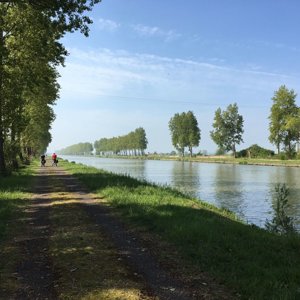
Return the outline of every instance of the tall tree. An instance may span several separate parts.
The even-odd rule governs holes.
[[[186,120],[187,140],[187,146],[189,150],[190,154],[191,158],[192,157],[193,151],[193,147],[198,147],[200,142],[201,135],[200,134],[200,130],[198,126],[198,122],[192,111],[188,111],[185,116]]]
[[[180,114],[176,113],[169,121],[169,128],[171,133],[172,143],[173,145],[182,156],[184,156],[185,148],[187,146],[192,157],[192,151],[193,147],[199,146],[200,138],[200,131],[197,120],[192,111],[187,111],[189,112],[184,112]]]
[[[297,147],[297,152],[299,152],[300,151],[299,147],[300,141],[300,108],[298,108],[298,114],[295,116],[291,116],[287,118],[287,122],[285,128],[291,132],[295,138],[296,139]]]
[[[288,90],[285,85],[281,85],[272,98],[273,104],[271,108],[271,112],[269,118],[270,122],[269,127],[270,132],[269,139],[272,144],[276,145],[279,154],[281,145],[283,145],[283,148],[287,153],[290,157],[292,155],[295,147],[295,143],[299,138],[299,133],[294,130],[291,125],[294,124],[299,115],[298,114],[299,109],[296,104],[295,100],[297,96],[293,89]]]
[[[88,35],[88,25],[92,22],[85,14],[85,12],[91,10],[93,6],[102,0],[12,0],[0,1],[0,176],[5,174],[6,167],[4,150],[15,144],[16,136],[20,136],[20,130],[24,128],[24,123],[27,119],[23,117],[25,106],[30,106],[31,97],[25,99],[24,94],[30,90],[37,89],[40,85],[39,77],[43,68],[54,68],[60,64],[63,64],[67,52],[63,46],[59,41],[67,32],[72,32],[79,29],[84,35]],[[43,140],[51,141],[51,137],[49,132],[50,126],[43,127],[47,132],[40,135],[48,138]],[[56,97],[49,102],[44,102],[44,106],[52,105],[57,98],[58,92]],[[57,87],[56,76],[53,84]],[[54,121],[50,117],[49,122]],[[6,151],[12,153],[17,151]]]
[[[210,132],[212,140],[218,145],[218,147],[227,151],[232,151],[235,158],[236,156],[236,145],[243,142],[242,135],[244,131],[243,128],[243,117],[238,112],[238,107],[236,103],[229,105],[226,110],[222,111],[219,107],[216,112],[214,120],[213,125],[214,130]]]

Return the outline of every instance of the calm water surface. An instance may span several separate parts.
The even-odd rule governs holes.
[[[292,216],[299,225],[300,217],[300,168],[288,167],[237,165],[205,163],[170,161],[139,160],[131,159],[116,159],[74,156],[63,156],[64,159],[107,170],[115,173],[128,174],[134,177],[163,185],[167,184],[200,199],[220,207],[226,208],[234,212],[243,219],[250,223],[263,227],[265,223],[266,219],[271,219],[273,214],[272,202],[274,201],[274,188],[276,183],[286,183],[290,190],[289,202],[290,206],[288,213]]]

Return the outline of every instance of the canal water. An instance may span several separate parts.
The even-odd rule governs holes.
[[[65,159],[90,166],[110,171],[114,173],[127,174],[133,177],[146,180],[161,185],[168,185],[218,207],[226,208],[234,212],[241,218],[247,222],[264,228],[265,221],[272,218],[274,212],[273,205],[275,198],[274,192],[276,183],[286,183],[290,191],[289,200],[289,207],[288,214],[295,219],[295,223],[299,224],[300,218],[300,168],[290,167],[238,165],[207,163],[172,161],[139,160],[135,159],[118,159],[91,157],[70,156],[61,156]]]

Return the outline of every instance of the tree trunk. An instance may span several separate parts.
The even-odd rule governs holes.
[[[236,149],[235,144],[233,144],[232,149],[234,157],[235,159],[236,157]]]
[[[3,117],[3,106],[4,102],[3,95],[3,82],[4,70],[3,65],[4,45],[4,34],[2,29],[3,27],[3,16],[0,15],[0,177],[6,175],[6,170],[4,154],[4,138]]]

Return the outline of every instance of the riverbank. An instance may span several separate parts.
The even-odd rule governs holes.
[[[236,290],[244,299],[293,299],[299,297],[299,284],[297,280],[300,275],[300,259],[299,255],[300,241],[299,237],[288,237],[275,235],[258,228],[244,224],[228,211],[218,209],[212,206],[187,197],[180,193],[169,188],[159,187],[126,176],[116,175],[78,164],[64,164],[65,168],[77,177],[92,191],[105,198],[114,208],[124,220],[136,228],[155,236],[171,245],[184,260],[189,272],[206,272],[230,288]],[[163,249],[159,249],[161,256],[166,255]]]
[[[149,252],[158,257],[160,264],[174,274],[174,278],[183,278],[188,284],[207,293],[207,299],[221,299],[226,297],[226,292],[210,296],[219,284],[225,285],[234,297],[245,299],[299,299],[300,259],[299,255],[300,241],[296,236],[288,237],[271,234],[262,229],[244,224],[231,213],[193,199],[167,187],[158,187],[143,181],[139,181],[128,176],[117,175],[82,165],[60,161],[59,165],[66,171],[79,179],[92,194],[93,206],[90,213],[96,215],[97,207],[105,205],[117,219],[122,220],[126,228],[144,241],[145,245],[140,253]],[[80,190],[75,196],[74,183],[66,176],[52,174],[48,183],[40,191],[39,201],[45,200],[50,204],[47,209],[51,208],[47,218],[52,225],[47,237],[49,248],[43,246],[41,251],[46,251],[51,259],[53,269],[60,271],[51,287],[62,296],[88,295],[91,290],[95,291],[100,282],[109,286],[101,286],[98,292],[109,291],[113,292],[113,287],[121,287],[120,281],[129,270],[120,265],[126,257],[115,251],[113,245],[107,241],[107,234],[98,236],[99,225],[93,223],[84,210],[85,194]],[[23,215],[21,224],[13,221],[20,210],[13,206],[7,222],[9,231],[5,234],[6,240],[10,237],[12,244],[4,254],[1,250],[1,284],[8,283],[12,285],[18,283],[9,271],[16,260],[22,261],[22,252],[12,250],[16,246],[14,233],[19,234],[32,228],[32,215],[27,222]],[[20,183],[34,180],[35,176],[25,174],[19,173],[20,178],[2,188],[2,202],[6,199],[4,195],[19,190],[25,193],[14,198],[21,201],[26,201],[27,194]],[[121,299],[138,299],[138,290],[143,291],[143,283],[138,283],[129,276],[122,284],[124,293],[129,285],[136,288],[135,298],[131,298],[127,295]],[[64,183],[73,190],[72,195],[64,190]],[[108,281],[103,276],[103,269],[111,275]],[[119,273],[118,282],[114,281],[115,272]],[[102,299],[115,299],[111,293],[109,297]],[[101,280],[94,280],[95,276],[100,276]],[[48,167],[49,172],[57,169]],[[45,208],[45,204],[38,209]],[[0,244],[4,245],[3,238]]]
[[[251,158],[234,158],[228,155],[216,156],[215,155],[209,156],[195,156],[191,157],[187,156],[183,157],[167,155],[156,155],[134,156],[113,155],[109,156],[96,156],[94,157],[107,158],[134,159],[151,160],[180,161],[206,163],[233,164],[247,165],[270,166],[275,166],[296,167],[300,167],[300,159],[287,159],[283,160],[279,159]]]

